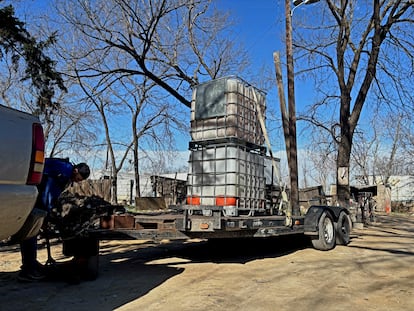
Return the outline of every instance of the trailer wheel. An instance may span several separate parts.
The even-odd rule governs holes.
[[[312,244],[314,248],[320,250],[325,251],[333,249],[335,246],[336,238],[334,222],[331,215],[325,211],[321,216],[318,223],[318,236],[312,239]]]
[[[336,224],[336,243],[340,245],[348,245],[350,241],[350,233],[352,229],[352,226],[350,218],[345,212],[341,212],[338,218],[338,222]]]

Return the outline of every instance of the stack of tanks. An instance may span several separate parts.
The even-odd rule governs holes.
[[[265,190],[266,185],[265,170],[266,149],[264,146],[264,134],[260,125],[258,108],[264,118],[266,106],[265,101],[265,94],[237,77],[232,76],[214,80],[198,85],[193,92],[191,111],[191,134],[189,168],[187,192],[187,205],[204,210],[209,210],[212,206],[222,208],[225,216],[251,215],[266,209]]]

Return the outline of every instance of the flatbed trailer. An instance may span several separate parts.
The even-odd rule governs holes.
[[[114,213],[100,217],[99,228],[88,229],[88,238],[64,241],[64,250],[66,245],[66,255],[82,256],[95,260],[98,256],[99,240],[107,239],[182,240],[195,238],[208,239],[241,238],[265,238],[286,235],[296,235],[301,234],[309,237],[314,248],[325,251],[333,249],[337,244],[345,245],[349,244],[352,225],[348,209],[336,206],[312,205],[304,212],[290,202],[285,187],[281,187],[279,168],[272,154],[264,120],[265,104],[265,94],[237,77],[226,77],[201,84],[194,89],[191,105],[191,140],[189,144],[190,157],[185,204],[170,206],[168,210],[158,213]],[[267,148],[262,145],[266,140]]]
[[[265,93],[239,78],[232,76],[217,79],[201,84],[194,88],[191,104],[191,124],[189,148],[190,153],[185,204],[171,206],[169,212],[157,214],[132,214],[112,215],[101,219],[100,229],[94,231],[99,236],[120,235],[133,238],[168,239],[200,238],[205,239],[234,238],[262,238],[293,234],[303,234],[310,237],[315,248],[322,250],[332,249],[337,244],[348,244],[352,225],[347,209],[335,206],[313,205],[299,215],[299,208],[293,207],[284,188],[280,186],[280,170],[277,159],[273,157],[265,124]]]
[[[209,240],[251,238],[260,239],[272,237],[291,235],[303,235],[309,237],[315,249],[325,251],[333,249],[337,244],[346,245],[350,242],[350,235],[352,224],[347,209],[335,206],[324,206],[320,205],[310,207],[305,215],[288,217],[284,215],[260,215],[224,216],[219,207],[208,216],[199,213],[192,208],[183,206],[177,209],[156,214],[152,213],[143,213],[139,214],[125,213],[101,216],[98,228],[90,228],[78,236],[68,239],[63,239],[63,254],[74,257],[72,269],[80,273],[81,277],[90,280],[95,279],[99,273],[99,241],[104,240],[150,240],[156,242],[163,240],[185,240],[197,238]],[[53,263],[54,261],[50,254],[50,246],[48,242],[48,263]]]
[[[252,216],[246,215],[225,217],[219,207],[211,211],[211,215],[207,216],[199,212],[202,210],[194,210],[192,206],[183,206],[177,209],[156,214],[148,213],[134,214],[130,213],[118,214],[102,217],[100,221],[100,228],[88,231],[91,235],[101,239],[125,239],[125,238],[157,241],[165,239],[174,240],[181,240],[197,238],[204,239],[245,238],[264,238],[285,235],[303,234],[310,237],[314,247],[321,250],[330,250],[337,244],[345,245],[349,243],[352,224],[347,209],[335,206],[311,206],[305,215],[288,217],[284,215],[264,215]]]

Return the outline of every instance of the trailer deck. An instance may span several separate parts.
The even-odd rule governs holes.
[[[101,217],[100,224],[100,228],[89,231],[101,239],[118,239],[122,238],[158,240],[167,239],[212,238],[255,237],[266,237],[300,233],[304,233],[304,216],[297,216],[292,218],[292,222],[290,226],[286,226],[286,216],[251,216],[225,217],[219,212],[213,212],[211,216],[197,215],[193,215],[187,210],[182,213],[172,212],[168,212],[156,214],[128,214],[114,215]]]

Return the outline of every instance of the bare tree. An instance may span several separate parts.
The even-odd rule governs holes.
[[[94,86],[88,84],[81,79],[79,79],[79,84],[85,94],[88,101],[95,107],[99,114],[104,132],[104,137],[107,148],[107,153],[109,157],[112,183],[111,192],[111,198],[113,203],[117,204],[117,176],[127,158],[127,156],[132,146],[131,140],[119,141],[113,138],[111,134],[110,121],[109,115],[113,117],[115,108],[120,107],[117,103],[110,102],[102,93],[96,93]],[[120,149],[122,154],[120,157],[119,161],[117,161],[116,151]],[[106,168],[108,165],[106,162]]]
[[[406,139],[412,135],[412,120],[411,116],[394,114],[383,116],[373,115],[371,120],[372,128],[371,135],[368,133],[357,132],[355,136],[352,157],[352,162],[354,166],[354,174],[356,179],[360,182],[366,185],[379,182],[385,185],[389,184],[390,176],[401,175],[409,175],[414,173],[413,166],[413,161],[410,153],[413,149],[412,142]]]
[[[331,120],[310,118],[318,114],[310,114],[302,117],[329,131],[337,146],[337,194],[340,203],[347,205],[350,197],[349,172],[353,139],[363,109],[369,97],[370,87],[379,90],[383,97],[382,103],[388,103],[387,108],[406,109],[412,113],[412,97],[410,78],[413,68],[413,26],[414,2],[397,0],[378,1],[334,1],[328,0],[312,6],[319,11],[319,24],[309,27],[313,32],[296,32],[294,46],[302,52],[298,58],[302,59],[299,65],[304,66],[306,58],[308,68],[301,67],[303,71],[314,75],[318,81],[320,94],[324,96],[312,109],[330,111],[338,114],[337,122],[331,123]],[[395,94],[392,100],[386,100],[391,93]]]
[[[234,72],[246,63],[246,58],[224,31],[228,24],[226,15],[208,9],[211,1],[191,0],[162,0],[158,1],[142,0],[120,0],[98,1],[69,0],[56,2],[61,17],[80,35],[78,43],[80,48],[88,44],[88,49],[75,49],[69,57],[78,59],[78,73],[81,78],[100,78],[100,83],[109,86],[122,76],[147,77],[185,106],[190,107],[190,89],[202,80],[214,78]],[[122,56],[126,61],[122,63],[113,62],[114,55]]]
[[[405,174],[410,175],[414,175],[414,124],[413,115],[409,115],[408,122],[405,122],[401,132],[401,143],[402,149],[404,156],[405,162],[405,166],[403,167]],[[404,117],[407,118],[407,116]]]
[[[160,95],[156,90],[154,82],[145,77],[141,83],[136,83],[132,77],[126,77],[120,81],[123,87],[122,94],[113,90],[113,97],[117,99],[120,104],[128,108],[130,115],[131,122],[132,144],[133,166],[135,178],[135,184],[136,196],[140,198],[140,168],[139,164],[140,156],[140,145],[145,144],[153,149],[157,146],[163,146],[159,149],[167,150],[171,148],[174,141],[174,136],[171,127],[175,126],[180,127],[183,121],[172,114],[173,108],[168,103],[168,97]]]
[[[333,179],[332,172],[335,170],[335,154],[337,150],[336,146],[330,138],[328,133],[323,128],[316,128],[310,132],[307,126],[303,131],[309,131],[310,134],[308,143],[306,147],[306,154],[305,159],[311,164],[312,170],[310,168],[307,177],[317,185],[321,185],[327,190]]]
[[[79,151],[85,152],[96,146],[89,143],[97,140],[96,133],[96,123],[93,112],[87,105],[83,105],[79,102],[79,98],[72,93],[68,86],[69,93],[61,93],[55,98],[60,104],[53,114],[42,120],[46,141],[46,147],[49,157],[68,156],[68,153],[74,154],[78,153],[79,157],[83,158]]]
[[[412,167],[412,160],[409,155],[409,149],[413,150],[413,145],[404,143],[405,141],[404,134],[409,132],[409,128],[412,127],[412,118],[401,114],[399,115],[393,115],[389,116],[385,119],[379,120],[380,124],[377,125],[383,128],[384,133],[382,141],[383,145],[387,145],[387,153],[384,152],[384,147],[381,148],[376,156],[374,169],[377,175],[381,176],[383,184],[388,184],[390,176],[395,175],[409,175],[414,171]]]
[[[54,98],[54,102],[59,104],[54,106],[53,111],[46,109],[43,113],[39,113],[39,108],[36,104],[36,94],[28,81],[22,81],[22,77],[24,73],[21,68],[15,68],[5,57],[1,65],[3,75],[0,76],[0,98],[5,105],[31,113],[38,115],[43,125],[43,129],[45,136],[47,153],[49,157],[63,156],[67,156],[68,150],[72,151],[80,149],[84,150],[89,147],[88,142],[94,141],[94,132],[92,127],[93,119],[90,112],[86,107],[82,107],[77,100],[77,96],[69,92],[56,90]],[[69,81],[65,81],[66,85],[70,85]]]
[[[201,81],[227,74],[245,64],[245,57],[224,32],[228,24],[227,16],[210,9],[210,1],[180,0],[164,0],[160,1],[138,0],[130,1],[122,0],[96,1],[71,0],[57,2],[56,7],[63,23],[58,26],[68,30],[62,37],[61,54],[72,69],[65,73],[70,77],[76,77],[89,101],[94,104],[101,117],[112,165],[113,179],[122,167],[129,152],[132,150],[137,193],[139,197],[139,150],[145,139],[150,140],[152,145],[162,149],[173,140],[172,128],[183,128],[178,106],[190,106],[191,88]],[[110,121],[116,118],[116,114],[129,115],[131,122],[130,134],[115,138],[119,126]],[[115,145],[123,148],[121,159],[116,159]]]
[[[33,111],[36,107],[29,104],[33,101],[30,85],[29,87],[21,78],[24,74],[21,69],[16,67],[8,57],[4,57],[0,63],[0,69],[2,73],[0,76],[0,99],[2,100],[2,104],[7,106],[26,111]]]
[[[15,17],[11,5],[1,9],[2,13],[4,45],[6,53],[2,54],[0,84],[0,97],[3,104],[38,115],[42,123],[46,142],[47,157],[65,157],[75,154],[80,147],[85,150],[87,141],[93,141],[94,134],[90,126],[93,122],[89,111],[80,108],[76,94],[68,93],[66,87],[70,87],[72,81],[68,80],[64,81],[63,77],[58,68],[60,64],[51,60],[60,58],[54,52],[56,33],[45,29],[44,18],[41,23],[34,14],[27,16]],[[23,3],[15,1],[11,4],[17,8],[25,7]],[[36,38],[50,38],[43,42]],[[27,63],[23,66],[22,59]],[[25,20],[26,24],[18,20]]]

